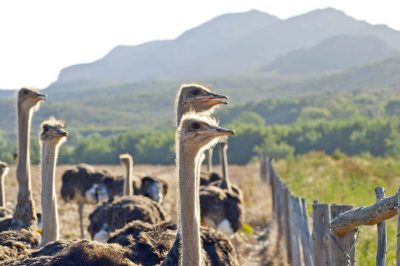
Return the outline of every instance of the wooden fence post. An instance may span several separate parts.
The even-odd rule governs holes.
[[[259,153],[258,158],[259,156],[260,168],[260,176],[262,181],[265,182],[266,176],[266,162],[265,157],[267,156],[263,153]]]
[[[397,236],[397,242],[396,259],[396,266],[400,266],[400,189],[397,193],[397,201],[398,215],[398,219]]]
[[[306,201],[303,197],[301,200],[301,230],[300,228],[301,237],[300,235],[302,249],[304,265],[309,266],[313,266],[312,245],[312,240],[310,232],[308,225],[308,217],[307,212]]]
[[[303,265],[302,261],[300,236],[302,228],[301,217],[301,206],[300,199],[290,194],[289,191],[288,202],[288,217],[290,232],[290,237],[289,235],[290,243],[290,250],[291,258],[290,265],[295,266],[301,266]]]
[[[282,218],[283,223],[282,225],[284,236],[285,245],[287,252],[287,260],[289,264],[292,260],[291,239],[291,234],[292,234],[290,226],[290,215],[289,211],[290,197],[290,192],[285,184],[281,181],[280,181],[282,185],[283,191],[282,196],[283,194],[283,199],[282,206],[283,214]]]
[[[265,177],[266,175],[265,182],[268,184],[272,183],[271,182],[272,170],[271,172],[272,164],[272,158],[270,156],[266,155],[265,156]]]
[[[339,236],[333,232],[331,234],[331,243],[332,261],[332,265],[339,266],[344,266],[342,265],[350,266],[354,265],[355,261],[355,230],[352,231],[343,236]],[[336,218],[339,214],[349,210],[354,207],[351,205],[337,205],[333,204],[330,206],[331,214],[331,219]]]
[[[314,266],[329,266],[331,262],[330,243],[330,230],[329,226],[330,222],[330,208],[329,204],[318,204],[317,201],[314,201],[313,208],[313,231],[312,235],[313,239],[313,248]]]
[[[278,204],[279,206],[278,200],[279,196],[280,196],[278,191],[279,183],[279,178],[273,170],[271,177],[271,190],[273,202],[272,201],[273,211],[275,214],[279,211],[278,208]]]
[[[386,222],[384,221],[382,222],[377,224],[378,238],[378,244],[376,260],[376,266],[385,266],[386,264],[386,246],[387,242],[386,231]],[[375,189],[376,197],[376,201],[378,202],[384,198],[384,191],[383,187],[376,187]]]

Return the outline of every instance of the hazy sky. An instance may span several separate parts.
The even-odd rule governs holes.
[[[400,3],[396,0],[383,0],[377,1],[363,0],[282,0],[278,1],[268,0],[200,0],[196,1],[184,0],[108,0],[10,0],[0,2],[0,88],[16,88],[28,85],[44,88],[56,79],[59,72],[62,68],[73,64],[93,61],[103,56],[111,49],[119,44],[132,45],[156,39],[173,39],[186,30],[202,23],[218,15],[230,12],[240,12],[256,9],[284,18],[304,13],[311,10],[330,6],[344,11],[355,18],[365,20],[374,24],[386,24],[393,28],[400,30]]]

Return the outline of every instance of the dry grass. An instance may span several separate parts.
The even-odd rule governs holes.
[[[231,180],[242,188],[244,196],[244,201],[246,212],[246,223],[250,225],[249,230],[241,232],[235,236],[232,240],[240,256],[241,265],[281,265],[279,257],[280,252],[280,248],[275,245],[274,236],[274,227],[271,222],[271,207],[270,194],[268,188],[260,181],[258,164],[251,164],[246,166],[230,166],[230,172]],[[133,172],[137,175],[155,175],[165,180],[169,183],[170,187],[164,206],[165,210],[170,214],[172,219],[176,222],[176,189],[175,166],[143,165],[136,165]],[[60,232],[61,238],[68,239],[79,238],[79,222],[76,204],[65,204],[62,199],[58,196],[58,205],[60,225]],[[12,208],[16,205],[17,189],[15,174],[15,166],[12,166],[9,174],[6,179],[7,197],[7,201],[8,207]],[[37,211],[41,211],[40,202],[40,175],[38,166],[32,166],[32,183],[33,193]],[[118,165],[101,165],[95,167],[99,169],[104,169],[116,175],[124,175],[124,169]],[[72,166],[66,165],[57,166],[56,179],[56,191],[60,191],[62,173]],[[84,211],[84,218],[88,216],[95,206],[91,205],[86,205]],[[89,223],[87,217],[84,221],[86,228]],[[214,169],[221,169],[218,165]],[[86,238],[90,237],[87,233]]]

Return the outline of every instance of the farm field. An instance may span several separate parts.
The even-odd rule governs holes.
[[[259,165],[255,163],[244,166],[238,166],[234,165],[230,166],[230,175],[233,182],[238,184],[243,190],[246,213],[246,230],[239,233],[232,240],[240,256],[241,265],[286,265],[281,263],[279,249],[275,245],[271,245],[272,241],[273,235],[270,213],[271,205],[270,207],[269,189],[261,181],[259,175]],[[56,190],[58,194],[58,205],[60,228],[60,239],[73,239],[79,237],[79,227],[78,208],[76,204],[72,203],[64,203],[60,196],[61,178],[63,172],[68,169],[74,166],[71,165],[61,165],[57,167],[56,176]],[[173,221],[176,221],[176,189],[175,166],[147,165],[134,165],[134,174],[139,176],[146,175],[155,175],[167,181],[170,186],[164,205],[166,212],[170,214]],[[17,190],[15,174],[15,166],[11,166],[10,173],[6,178],[7,198],[8,207],[13,208],[16,203]],[[38,211],[40,211],[40,168],[35,164],[32,168],[32,186],[35,204]],[[119,165],[96,165],[96,169],[103,169],[116,175],[124,175],[124,168]],[[86,229],[88,225],[88,217],[90,213],[94,208],[94,205],[86,205],[84,209],[85,225]],[[214,169],[218,171],[221,168],[217,165]],[[85,238],[91,238],[87,232]]]

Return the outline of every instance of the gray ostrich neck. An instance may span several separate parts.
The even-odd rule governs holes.
[[[198,162],[198,158],[189,150],[182,146],[179,149],[179,166],[178,170],[179,180],[180,206],[179,227],[182,240],[182,257],[181,266],[198,266],[201,264],[200,253],[201,255],[200,246],[200,223],[198,211],[199,209],[199,204],[198,193],[196,183],[199,181],[196,181],[198,168],[196,166],[196,159]]]
[[[18,196],[16,208],[14,213],[13,226],[18,228],[23,227],[28,227],[33,225],[36,219],[34,211],[34,203],[32,198],[30,168],[30,153],[29,149],[30,145],[30,127],[32,115],[32,110],[24,110],[19,104],[18,109],[18,161],[16,170],[18,186]]]
[[[5,177],[6,173],[5,171],[1,171],[0,174],[0,207],[6,207],[5,191],[4,182]]]
[[[58,146],[51,143],[43,142],[42,149],[42,157],[41,166],[42,174],[41,178],[42,186],[41,198],[42,210],[43,230],[41,246],[45,245],[47,243],[58,240],[58,219],[57,202],[55,188],[55,171],[58,152]]]
[[[221,167],[222,165],[222,175],[223,179],[221,184],[221,188],[226,189],[230,191],[231,189],[231,187],[229,179],[228,167],[227,150],[227,145],[222,143],[220,145]]]
[[[133,164],[130,160],[125,162],[126,173],[126,177],[125,181],[124,186],[125,195],[132,196],[133,194],[133,186],[132,188],[133,182],[133,174],[132,172]]]

